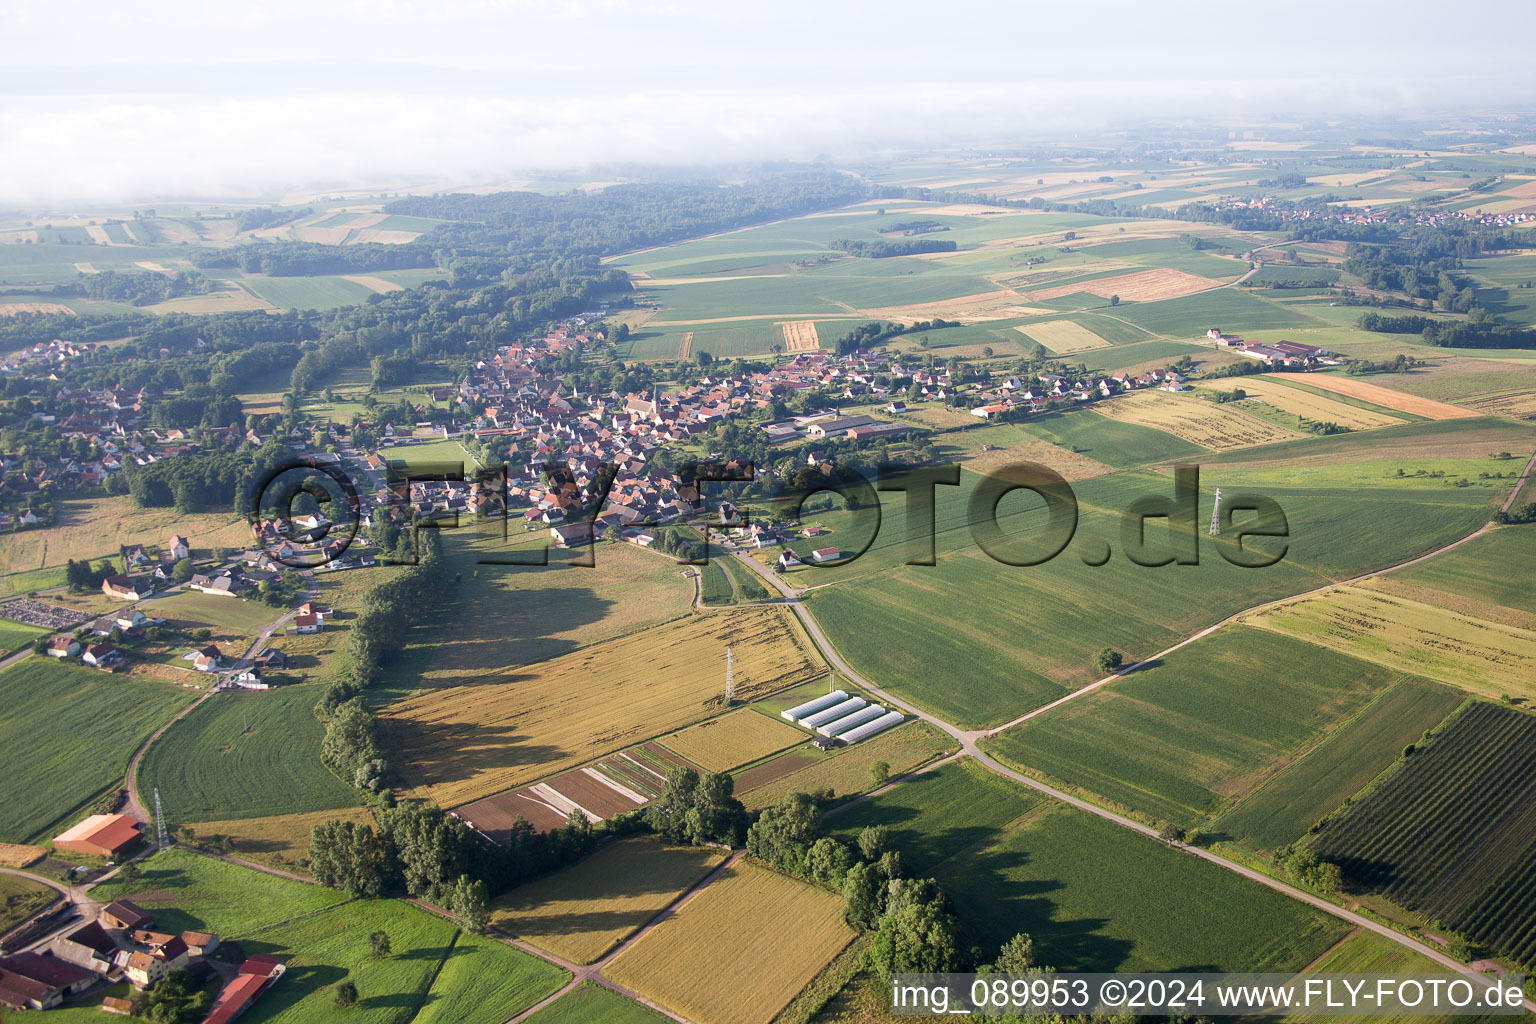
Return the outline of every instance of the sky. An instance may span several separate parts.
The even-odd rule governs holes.
[[[762,4],[580,0],[245,0],[238,4],[158,0],[153,6],[82,0],[68,6],[0,0],[0,32],[11,44],[0,72],[0,207],[20,208],[172,198],[266,197],[308,189],[511,181],[524,171],[635,162],[673,164],[854,158],[911,147],[991,144],[1141,124],[1151,119],[1383,116],[1536,106],[1536,79],[1525,71],[1536,10],[1528,2],[1461,3],[1451,18],[1442,2],[1252,4],[1083,0],[1068,3],[785,0]]]

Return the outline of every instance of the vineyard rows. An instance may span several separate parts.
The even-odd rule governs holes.
[[[1327,823],[1315,842],[1320,855],[1339,863],[1353,886],[1381,894],[1521,963],[1536,962],[1536,775],[1536,716],[1485,702],[1474,702],[1447,723],[1433,741],[1407,758],[1373,790]]]

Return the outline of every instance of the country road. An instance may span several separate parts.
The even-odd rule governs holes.
[[[978,741],[1067,703],[1166,657],[1170,653],[1212,634],[1251,613],[1307,594],[1265,602],[1234,614],[1151,656],[994,728],[986,730],[964,730],[897,697],[865,679],[843,659],[800,598],[802,592],[784,582],[780,576],[736,548],[729,552],[783,596],[782,603],[792,609],[832,667],[867,692],[950,735],[962,750],[944,761],[967,755],[999,775],[1159,842],[1157,830],[1050,786],[999,763],[979,748]],[[1203,848],[1175,842],[1174,847],[1391,940],[1447,968],[1481,980],[1485,977],[1473,968],[1408,935]],[[1489,532],[1492,523],[1486,523],[1473,532],[1425,554],[1306,592],[1313,594],[1415,565],[1439,556]],[[1500,509],[1506,512],[1514,503],[1536,465],[1536,453],[1532,454]],[[1528,1012],[1536,1013],[1536,999],[1526,998],[1524,1004]]]

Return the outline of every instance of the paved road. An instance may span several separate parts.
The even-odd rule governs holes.
[[[908,703],[863,678],[841,656],[801,600],[800,593],[778,575],[737,549],[731,553],[783,596],[783,603],[792,609],[834,669],[868,692],[947,733],[959,743],[961,751],[945,761],[969,755],[992,772],[1159,842],[1155,829],[1045,784],[1001,764],[979,748],[977,741],[1098,689],[1236,621],[1243,616],[1280,602],[1265,602],[1231,616],[1158,653],[991,730],[964,730]],[[1483,975],[1431,946],[1384,925],[1253,869],[1240,865],[1208,850],[1176,842],[1172,846],[1389,939],[1449,969],[1481,979]],[[1488,532],[1492,524],[1485,524],[1468,535],[1425,554],[1309,592],[1316,593],[1427,561]],[[1536,454],[1532,454],[1501,509],[1509,510],[1536,465]],[[1536,1000],[1525,999],[1526,1010],[1536,1013]]]

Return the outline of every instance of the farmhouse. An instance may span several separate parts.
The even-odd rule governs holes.
[[[219,596],[236,596],[242,591],[248,588],[249,584],[234,570],[227,570],[217,575],[194,574],[188,582],[188,586],[204,593]]]
[[[552,541],[557,548],[567,549],[590,544],[594,538],[595,523],[589,522],[579,522],[552,527],[549,532]]]
[[[103,667],[111,664],[121,657],[120,653],[109,643],[100,643],[89,646],[81,656],[81,660],[85,664],[98,667]]]
[[[166,550],[172,561],[178,561],[190,556],[190,550],[189,543],[186,538],[178,534],[173,534],[166,543]]]
[[[208,644],[192,653],[190,659],[197,671],[208,672],[215,671],[220,667],[221,653],[216,645]]]
[[[141,840],[140,823],[124,814],[98,814],[89,817],[54,838],[54,846],[58,849],[111,859],[135,846]],[[137,925],[124,924],[119,927],[132,927]]]
[[[70,657],[78,655],[81,649],[81,644],[68,634],[59,634],[50,638],[46,647],[46,653],[52,657]]]
[[[321,619],[319,615],[313,613],[296,615],[293,621],[295,633],[304,634],[313,634],[321,631]]]
[[[108,596],[123,600],[137,601],[149,596],[153,591],[152,582],[148,576],[134,577],[123,575],[113,575],[103,579],[101,586],[102,592]]]
[[[281,959],[269,956],[253,956],[246,960],[239,968],[235,978],[222,989],[201,1024],[229,1024],[243,1013],[283,975],[286,967]]]
[[[45,954],[26,952],[0,958],[0,1004],[15,1010],[43,1010],[53,1008],[69,997],[85,990],[95,983],[97,976],[92,972]]]

